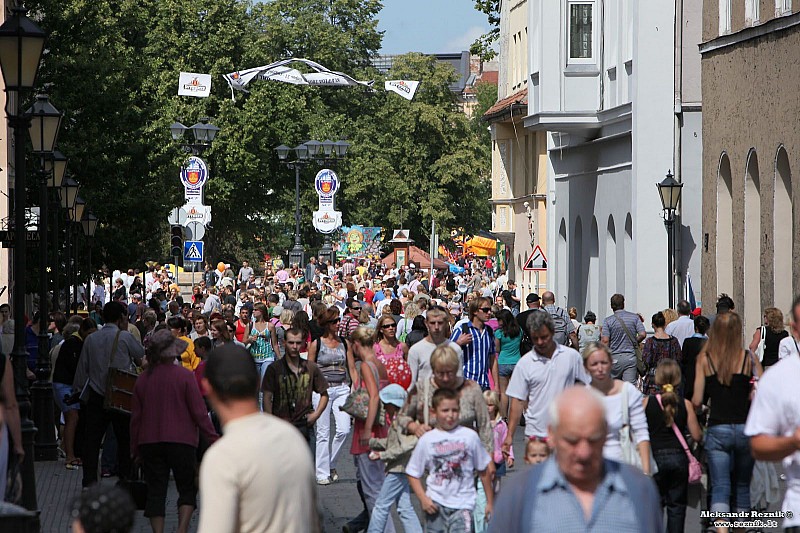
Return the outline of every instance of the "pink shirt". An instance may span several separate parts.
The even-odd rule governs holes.
[[[505,421],[502,418],[492,422],[493,440],[494,446],[492,458],[495,463],[501,463],[505,461],[502,451],[502,446],[508,433],[508,427]],[[510,449],[509,458],[514,459],[513,445]]]

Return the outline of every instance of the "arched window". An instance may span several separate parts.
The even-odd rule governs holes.
[[[624,260],[624,270],[623,274],[624,278],[624,294],[631,295],[633,294],[634,285],[633,274],[633,250],[632,227],[632,219],[630,213],[628,213],[625,222],[625,239],[623,256]]]
[[[744,215],[744,291],[743,300],[745,331],[749,331],[761,324],[762,307],[761,302],[761,271],[760,264],[762,248],[761,213],[760,181],[758,159],[755,149],[751,149],[748,155],[745,176],[744,201],[745,206]]]
[[[604,294],[601,294],[598,304],[598,309],[592,309],[598,316],[603,316],[610,313],[610,309],[609,302],[610,296],[624,289],[624,270],[617,268],[617,255],[618,251],[617,247],[616,230],[614,222],[613,215],[609,215],[607,226],[605,256],[606,282]]]
[[[717,195],[716,244],[715,248],[716,254],[717,294],[722,293],[733,294],[733,215],[732,188],[732,178],[730,162],[727,154],[723,153],[720,158],[717,181]]]
[[[592,217],[592,222],[590,231],[589,252],[589,267],[587,289],[587,293],[585,301],[585,305],[583,309],[579,308],[579,313],[582,314],[587,310],[597,310],[601,295],[601,287],[605,283],[601,283],[600,266],[599,237],[598,226],[596,217]]]
[[[777,152],[775,161],[773,211],[774,257],[773,262],[774,274],[773,278],[774,288],[774,294],[773,301],[775,306],[785,312],[789,311],[794,293],[792,282],[792,257],[794,242],[792,188],[790,165],[788,155],[784,147],[780,146]]]
[[[557,251],[557,294],[562,295],[567,295],[569,291],[569,286],[568,282],[569,278],[568,274],[569,270],[568,263],[567,232],[566,222],[563,218],[560,223]]]
[[[584,256],[585,252],[583,248],[582,222],[580,217],[577,217],[573,230],[573,241],[570,247],[571,261],[571,270],[569,274],[569,279],[570,287],[567,305],[573,305],[580,308],[585,300],[584,269]],[[559,300],[557,303],[563,307]],[[563,298],[559,294],[558,298]]]

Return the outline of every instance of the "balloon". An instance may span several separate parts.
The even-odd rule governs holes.
[[[221,273],[224,273],[225,269],[225,265],[223,262],[219,262],[217,266],[217,270]]]

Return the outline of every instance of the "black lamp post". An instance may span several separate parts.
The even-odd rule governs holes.
[[[78,273],[78,237],[76,232],[74,240],[72,271],[71,269],[73,296],[75,309],[76,315],[78,311],[79,278]],[[73,224],[69,224],[70,232],[73,228],[78,229],[76,226],[80,225],[86,208],[86,203],[82,198],[77,197],[73,207],[69,212],[69,219]],[[86,298],[84,294],[84,301]]]
[[[65,298],[65,307],[67,315],[69,315],[71,308],[70,290],[71,284],[71,260],[72,256],[71,227],[69,223],[69,215],[75,204],[80,186],[77,181],[71,178],[67,178],[59,192],[61,207],[67,211],[66,238],[66,251],[64,263],[65,267],[65,279],[66,283]]]
[[[48,334],[49,318],[49,295],[47,261],[48,184],[51,180],[45,170],[45,161],[47,157],[52,157],[62,115],[49,101],[47,95],[38,95],[35,104],[26,112],[31,118],[30,134],[34,153],[42,158],[42,169],[39,173],[40,179],[40,211],[38,232],[40,236],[39,253],[39,317],[38,356],[35,372],[37,378],[31,388],[34,421],[38,429],[35,444],[35,459],[51,461],[58,459],[54,417],[52,384],[50,380],[51,368],[49,353],[50,349],[50,339]]]
[[[670,308],[674,307],[675,303],[674,298],[674,224],[682,190],[683,184],[676,181],[669,170],[665,179],[657,185],[661,200],[664,217],[664,221],[668,234],[668,292]]]
[[[25,325],[26,262],[25,258],[26,228],[25,208],[26,192],[26,166],[24,141],[30,118],[21,113],[21,99],[34,87],[46,36],[45,32],[25,15],[26,10],[19,6],[13,8],[11,15],[0,27],[0,68],[3,76],[6,95],[6,113],[14,135],[14,188],[13,201],[14,222],[13,226],[15,246],[13,257],[13,288],[14,344],[12,352],[16,394],[19,408],[23,437],[23,446],[26,453],[22,471],[23,483],[22,503],[28,510],[35,510],[37,506],[33,457],[33,442],[36,429],[30,418],[30,405],[27,378],[27,353],[25,347]]]
[[[47,177],[47,187],[57,192],[55,201],[60,202],[61,192],[65,177],[68,160],[59,150],[54,150],[51,156],[45,159],[45,173]],[[56,310],[60,309],[59,286],[58,280],[59,270],[59,249],[60,245],[59,222],[59,202],[55,206],[53,221],[53,254],[52,263],[53,267],[52,271],[54,283],[52,288],[53,302]]]
[[[289,264],[295,263],[300,267],[304,267],[304,249],[301,242],[300,229],[300,172],[301,168],[313,162],[320,165],[336,161],[345,157],[350,144],[342,140],[335,142],[327,140],[323,142],[312,140],[301,144],[292,149],[284,143],[275,148],[280,162],[284,164],[289,168],[295,170],[295,223],[294,246],[289,252]],[[289,153],[293,150],[296,158],[292,161],[288,160]],[[321,252],[325,253],[325,248],[330,248],[330,244],[326,235],[326,245]]]
[[[91,302],[92,262],[92,246],[94,237],[98,223],[98,218],[90,212],[83,214],[81,221],[84,236],[87,237],[87,286],[85,298],[85,302]],[[89,306],[87,304],[87,310],[89,310]]]

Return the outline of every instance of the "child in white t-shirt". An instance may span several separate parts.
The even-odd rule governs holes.
[[[410,485],[426,514],[426,528],[428,532],[467,532],[472,530],[472,514],[476,500],[475,471],[479,474],[487,499],[484,518],[488,521],[491,515],[494,497],[490,474],[487,469],[491,458],[483,447],[479,437],[475,431],[459,425],[459,395],[451,389],[439,388],[432,397],[432,407],[436,420],[436,428],[424,434],[419,440],[406,469]],[[421,478],[426,470],[428,474],[426,479],[427,489],[423,489]]]

